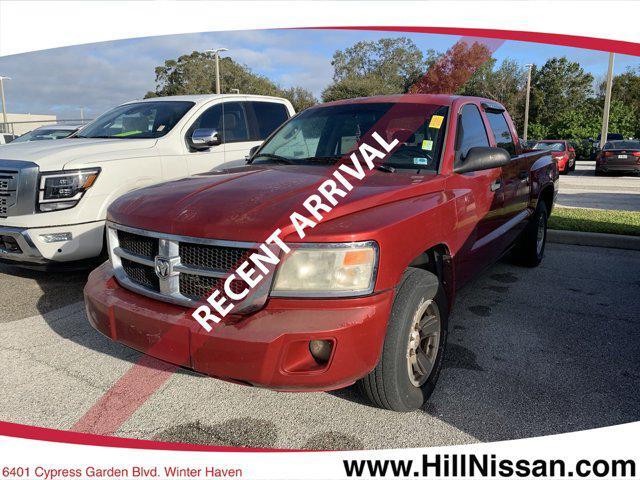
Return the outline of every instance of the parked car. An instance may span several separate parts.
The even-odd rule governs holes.
[[[15,140],[16,136],[12,134],[6,133],[0,133],[0,145],[4,145],[9,143]]]
[[[595,161],[601,150],[600,143],[601,135],[598,135],[596,139],[590,139],[592,143],[592,146],[590,158],[591,161]],[[608,133],[606,139],[607,137],[607,142],[611,141],[620,140],[624,140],[624,136],[619,133]]]
[[[103,252],[106,210],[114,199],[126,192],[160,182],[196,174],[227,165],[241,165],[252,147],[257,146],[295,112],[288,100],[272,97],[245,95],[200,95],[157,98],[131,102],[114,108],[83,128],[74,137],[50,142],[16,142],[1,148],[0,172],[0,260],[33,267],[41,267],[96,258]]]
[[[557,161],[559,172],[566,174],[575,171],[576,163],[576,159],[575,148],[566,140],[540,140],[531,148],[534,150],[551,150],[552,158]]]
[[[596,158],[595,175],[601,175],[611,173],[629,173],[640,174],[640,141],[636,140],[614,140],[606,143]]]
[[[108,213],[109,261],[92,272],[84,291],[89,322],[105,336],[148,354],[218,378],[285,391],[333,390],[358,382],[371,402],[380,407],[404,412],[420,407],[433,391],[441,368],[447,337],[448,316],[458,289],[512,248],[516,261],[530,267],[540,264],[545,249],[547,222],[557,191],[558,167],[547,150],[523,153],[511,119],[502,105],[487,99],[444,95],[398,95],[339,101],[311,107],[287,122],[254,153],[246,166],[226,169],[134,191],[113,202]],[[284,221],[330,176],[337,162],[348,162],[348,155],[373,128],[389,141],[403,134],[400,146],[334,207],[328,217],[301,239]],[[279,226],[288,232],[281,238],[292,249],[253,295],[208,333],[190,314],[215,289],[231,278],[227,275]],[[244,293],[245,285],[241,279],[232,291]]]
[[[81,127],[81,125],[73,125],[59,124],[57,125],[51,125],[39,127],[16,138],[13,142],[25,142],[45,140],[54,140],[66,138],[77,132]]]

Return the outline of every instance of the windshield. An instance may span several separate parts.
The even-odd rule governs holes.
[[[115,108],[104,114],[84,128],[78,136],[80,138],[156,138],[166,135],[194,104],[193,102],[171,101],[151,101],[123,105]]]
[[[564,142],[537,142],[533,147],[534,150],[544,150],[558,151],[563,151],[565,150],[565,146]]]
[[[603,149],[607,150],[614,149],[621,149],[636,150],[640,149],[640,141],[635,141],[632,140],[628,141],[618,141],[608,142],[605,144]]]
[[[373,129],[378,132],[389,141],[396,138],[401,139],[402,143],[391,155],[386,158],[385,165],[404,169],[424,169],[437,170],[444,137],[448,107],[428,104],[390,103],[362,103],[312,108],[304,111],[284,125],[273,137],[266,142],[253,158],[255,164],[273,162],[300,165],[334,163],[357,146],[358,141]]]
[[[25,142],[30,141],[49,140],[53,140],[57,139],[66,138],[77,130],[76,128],[68,129],[54,129],[40,128],[27,133],[15,139],[14,142]]]

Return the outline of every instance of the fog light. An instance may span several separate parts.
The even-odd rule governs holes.
[[[309,342],[309,349],[314,359],[320,363],[327,363],[331,355],[333,346],[333,342],[328,340],[313,340]]]
[[[46,234],[40,235],[41,240],[46,243],[53,243],[66,241],[70,241],[73,237],[71,232],[64,232],[62,233],[58,233]]]

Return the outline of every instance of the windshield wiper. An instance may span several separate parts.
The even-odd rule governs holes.
[[[251,159],[252,164],[254,160],[261,157],[269,159],[282,164],[292,165],[296,164],[289,159],[285,157],[279,155],[268,153],[259,153]]]
[[[392,166],[384,164],[381,164],[376,166],[376,169],[380,171],[391,173],[395,173],[396,170],[397,169]]]
[[[304,158],[297,159],[302,163],[306,162],[313,163],[325,163],[334,164],[343,157],[341,156],[313,156]]]

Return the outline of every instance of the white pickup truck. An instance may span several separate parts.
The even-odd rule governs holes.
[[[252,148],[258,145],[294,113],[292,105],[283,98],[248,95],[198,95],[154,98],[126,103],[105,113],[70,138],[45,142],[27,142],[0,146],[0,261],[35,267],[44,267],[62,262],[77,262],[98,257],[103,250],[105,218],[108,206],[119,196],[134,189],[223,167],[241,165]]]

